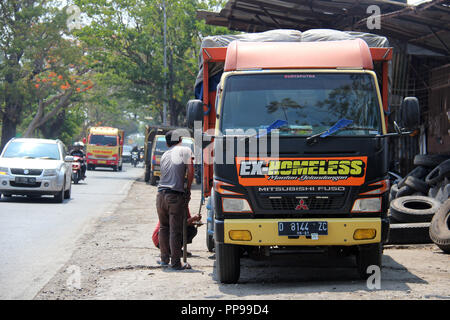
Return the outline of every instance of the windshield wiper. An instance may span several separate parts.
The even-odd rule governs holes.
[[[56,158],[46,156],[44,157],[39,157],[39,159],[52,160],[56,160]]]
[[[317,134],[310,136],[306,138],[306,142],[310,145],[317,142],[319,138],[325,138],[333,134],[339,130],[344,128],[353,123],[353,120],[349,120],[344,118],[342,119],[341,119],[337,122],[331,127],[327,130]]]
[[[35,159],[35,157],[28,156],[24,156],[21,158],[28,159]]]

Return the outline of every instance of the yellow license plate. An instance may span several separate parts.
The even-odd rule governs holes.
[[[98,161],[99,164],[105,164],[108,162],[104,161]]]

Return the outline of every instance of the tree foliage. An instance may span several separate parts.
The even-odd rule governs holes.
[[[227,29],[208,26],[196,19],[196,11],[220,6],[223,1],[181,0],[74,0],[64,1],[65,7],[58,0],[1,0],[0,8],[0,118],[2,129],[0,150],[9,139],[17,135],[61,138],[70,143],[82,136],[87,127],[98,123],[125,128],[131,133],[142,125],[143,121],[162,124],[164,102],[168,107],[168,122],[173,125],[184,124],[185,107],[187,100],[193,97],[193,87],[198,67],[198,52],[202,36],[221,33],[228,33]],[[85,23],[81,30],[68,28],[70,12],[66,8],[70,5],[78,5]],[[166,43],[164,39],[164,12],[166,12]],[[164,52],[166,52],[167,67],[164,67]]]

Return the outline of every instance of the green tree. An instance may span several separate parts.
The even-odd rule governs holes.
[[[169,121],[171,125],[179,125],[184,117],[186,101],[192,97],[193,87],[198,66],[198,50],[201,35],[211,31],[203,23],[195,19],[196,11],[200,8],[208,9],[209,4],[198,0],[157,0],[153,1],[143,0],[76,0],[75,3],[90,17],[91,23],[78,33],[79,38],[86,42],[95,53],[96,58],[102,62],[102,72],[109,70],[115,74],[120,81],[126,80],[126,86],[121,86],[120,94],[136,102],[135,107],[140,109],[145,108],[153,110],[152,114],[157,116],[162,123],[162,107],[165,100],[168,105]],[[166,50],[167,68],[164,68],[164,5],[166,10],[167,24]],[[222,32],[227,29],[221,28]]]
[[[58,115],[61,110],[68,106],[68,102],[74,93],[80,93],[84,88],[76,87],[72,82],[72,78],[77,71],[80,77],[86,68],[75,65],[69,67],[73,62],[67,62],[75,57],[80,57],[80,49],[76,40],[68,38],[67,21],[68,16],[64,9],[59,9],[60,1],[42,0],[1,0],[0,5],[0,106],[0,115],[2,119],[1,150],[9,139],[16,136],[18,126],[22,123],[24,110],[35,115],[34,119],[29,123],[30,127],[25,131],[26,135],[32,135],[36,128],[44,129],[44,124]]]

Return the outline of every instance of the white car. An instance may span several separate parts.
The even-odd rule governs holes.
[[[0,156],[0,193],[5,197],[9,197],[13,195],[25,195],[30,196],[53,195],[56,201],[61,203],[66,199],[70,198],[71,194],[71,163],[74,157],[66,156],[68,150],[60,140],[17,138],[13,138],[7,143]]]

